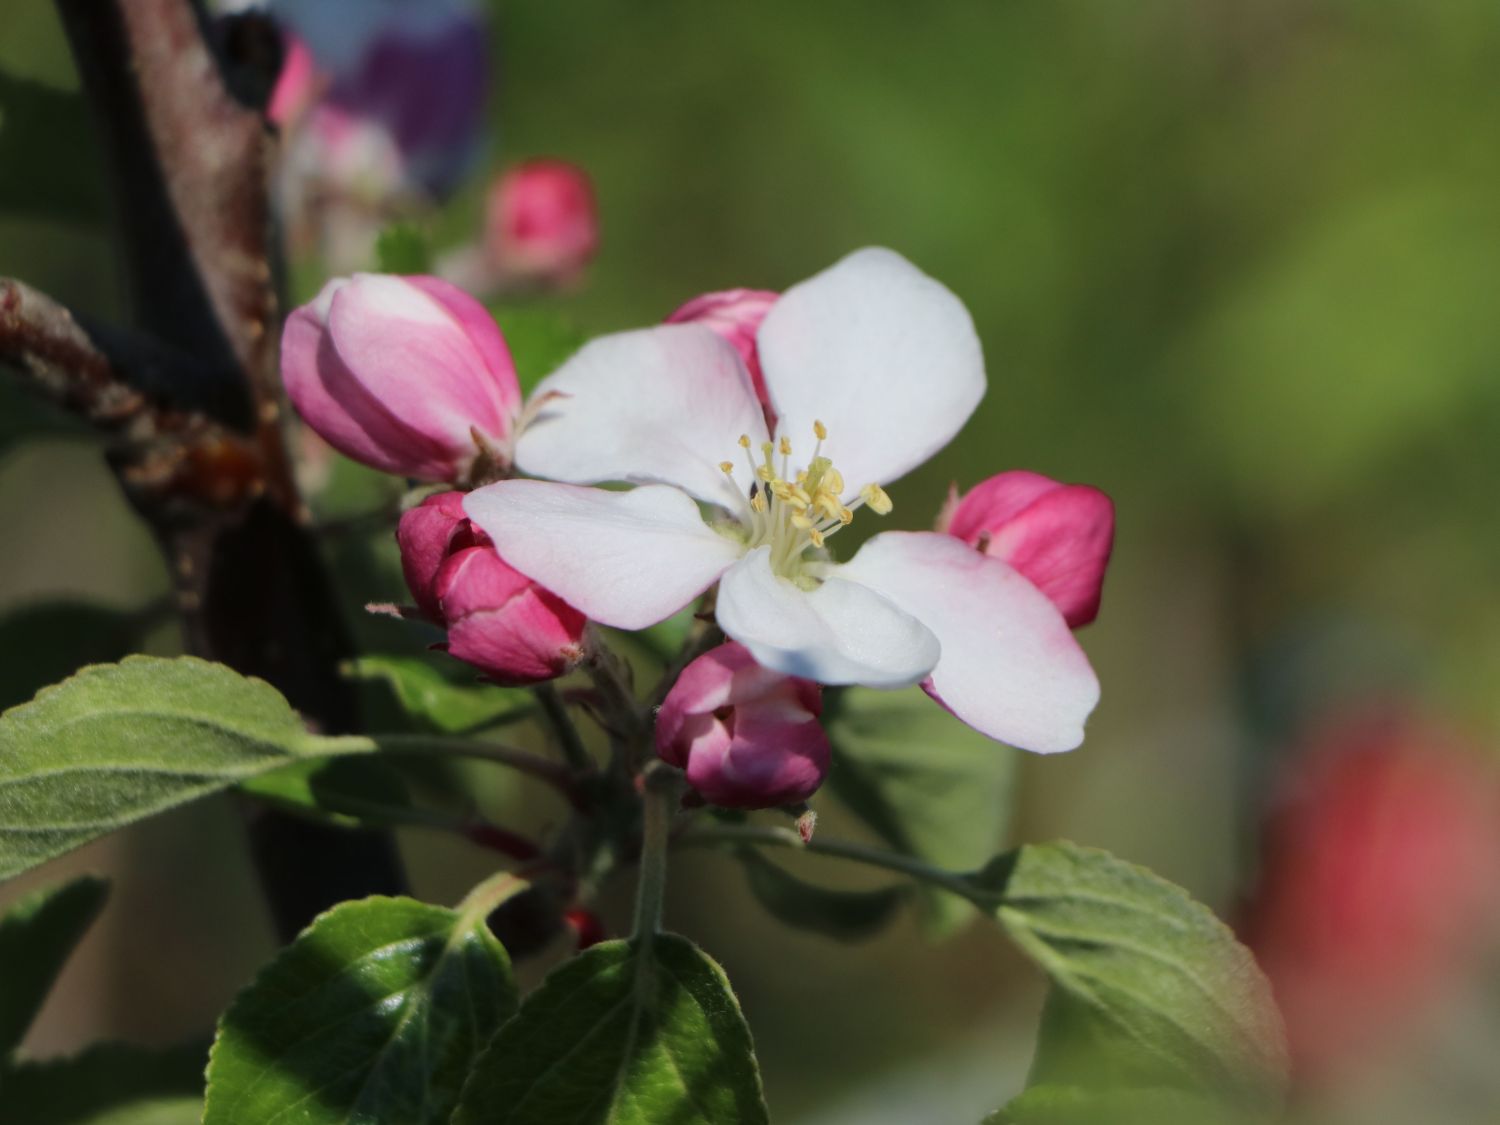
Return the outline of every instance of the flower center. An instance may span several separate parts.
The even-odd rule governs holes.
[[[878,484],[866,484],[852,503],[844,505],[845,479],[829,458],[822,456],[822,444],[828,433],[822,422],[813,423],[816,445],[806,466],[792,472],[792,442],[786,435],[762,444],[757,462],[749,435],[740,435],[739,444],[743,448],[753,478],[742,510],[738,515],[745,530],[749,549],[770,546],[772,571],[793,580],[817,578],[814,564],[826,561],[825,541],[852,522],[855,510],[867,506],[881,517],[893,510],[890,498]],[[733,479],[734,462],[720,462],[721,471]]]

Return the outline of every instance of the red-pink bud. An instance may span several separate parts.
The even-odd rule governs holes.
[[[691,785],[709,802],[729,808],[767,808],[803,801],[820,787],[828,771],[831,749],[818,718],[821,712],[820,687],[810,681],[786,676],[759,666],[745,647],[731,641],[690,662],[671,689],[656,718],[657,754],[665,761],[684,770]]]
[[[589,178],[581,168],[561,160],[535,158],[506,171],[494,184],[489,195],[486,240],[488,250],[502,274],[533,284],[556,287],[574,283],[598,249],[599,225],[596,201]]]
[[[464,492],[450,491],[429,496],[419,505],[402,514],[396,532],[404,577],[414,599],[426,618],[441,625],[443,620],[435,585],[439,570],[451,554],[489,541],[468,520],[463,510]]]
[[[581,952],[605,940],[608,936],[601,919],[591,911],[575,906],[564,913],[564,922],[576,935],[576,948]]]
[[[478,301],[438,278],[361,274],[329,282],[314,301],[297,309],[288,317],[281,348],[282,375],[290,398],[305,421],[329,443],[350,457],[384,471],[435,481],[464,480],[480,456],[507,458],[522,398],[511,357],[497,326]]]
[[[666,318],[666,323],[700,323],[712,330],[732,345],[740,354],[751,376],[756,393],[763,406],[769,409],[769,402],[756,343],[756,335],[762,322],[779,295],[775,292],[740,288],[703,294],[687,302]]]
[[[1476,966],[1473,957],[1495,934],[1496,891],[1500,881],[1500,794],[1492,767],[1447,732],[1400,716],[1344,719],[1317,733],[1282,778],[1281,802],[1266,825],[1259,881],[1243,917],[1242,933],[1268,974],[1284,1014],[1293,1060],[1304,1080],[1317,1083],[1348,1076],[1345,1068],[1378,1060],[1380,1046],[1393,1047]]]
[[[577,665],[583,655],[584,616],[561,599],[511,567],[487,544],[458,550],[443,563],[432,586],[448,629],[447,652],[477,667],[495,682],[510,686],[537,683],[563,675]]]
[[[954,491],[938,517],[937,528],[1012,566],[1052,600],[1071,627],[1076,629],[1096,619],[1105,571],[1112,550],[1114,531],[1114,505],[1106,494],[1091,486],[1063,484],[1037,473],[1013,471],[990,477],[961,497]]]

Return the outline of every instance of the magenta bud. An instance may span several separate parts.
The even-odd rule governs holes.
[[[939,517],[936,530],[955,536],[988,555],[1003,560],[1029,580],[1056,605],[1070,627],[1077,629],[1097,618],[1105,572],[1114,542],[1114,506],[1106,493],[1089,486],[1064,484],[1030,471],[1011,471],[987,479],[962,496],[953,492]]]
[[[488,252],[503,274],[533,284],[550,287],[564,287],[576,281],[597,250],[599,239],[599,218],[594,194],[588,175],[578,166],[556,159],[534,159],[508,170],[494,183],[489,195],[486,239]]]
[[[687,302],[666,318],[666,323],[700,323],[712,330],[732,345],[739,353],[750,373],[756,394],[763,406],[769,408],[769,399],[762,372],[756,340],[759,327],[779,295],[775,292],[740,288],[703,294]]]
[[[448,491],[427,497],[421,504],[403,513],[396,532],[404,577],[412,596],[425,616],[434,623],[443,624],[443,619],[435,586],[439,570],[450,555],[465,548],[478,545],[488,540],[470,524],[463,510],[464,492]]]
[[[566,674],[582,660],[585,617],[557,596],[507,565],[487,542],[456,551],[441,565],[432,587],[448,629],[447,651],[454,657],[476,666],[498,684],[515,686],[542,682]]]
[[[659,710],[656,726],[657,753],[665,761],[685,771],[689,782],[709,803],[732,808],[769,808],[803,801],[820,787],[828,771],[831,749],[820,723],[821,695],[817,684],[760,667],[744,646],[731,641],[690,662],[671,689]]]
[[[282,373],[289,397],[307,424],[346,456],[387,472],[434,481],[466,480],[478,461],[507,461],[522,397],[507,346],[492,318],[475,299],[438,278],[361,274],[329,282],[314,301],[295,310],[287,320],[281,348]]]

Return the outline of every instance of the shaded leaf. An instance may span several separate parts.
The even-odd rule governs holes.
[[[999,847],[1008,824],[1018,751],[999,745],[960,722],[916,688],[893,692],[853,687],[831,695],[825,721],[836,754],[828,782],[833,793],[894,849],[949,870],[972,870],[984,864]],[[966,904],[954,896],[923,888],[930,928],[937,935],[947,934],[972,915]]]
[[[367,758],[327,759],[314,758],[296,762],[241,783],[240,790],[289,810],[344,827],[383,827],[406,823],[408,818],[402,816],[413,807],[407,788],[399,773],[387,762]]]
[[[1230,1115],[1231,1111],[1204,1099],[1177,1091],[1157,1089],[1099,1091],[1060,1086],[1035,1086],[986,1119],[985,1125],[1246,1125],[1244,1118]]]
[[[486,928],[482,917],[400,898],[376,898],[341,904],[318,918],[240,993],[222,1019],[209,1064],[204,1125],[258,1125],[275,1120],[326,1125],[445,1125],[476,1056],[516,1008],[517,994],[507,954]]]
[[[309,734],[286,700],[268,684],[198,658],[164,659],[134,655],[119,664],[92,666],[0,716],[0,878],[12,876],[117,828],[305,757],[373,750],[369,740],[320,738]]]
[[[85,876],[35,892],[18,901],[0,920],[0,1060],[17,1048],[41,1007],[65,961],[102,908],[109,889],[106,880]]]
[[[20,1065],[0,1076],[0,1125],[198,1125],[203,1109],[203,1071],[207,1050],[198,1044],[157,1051],[126,1044],[100,1044],[75,1057]]]
[[[0,646],[6,652],[26,654],[26,660],[12,659],[0,664],[0,711],[28,700],[41,688],[65,678],[84,665],[118,660],[133,649],[139,632],[137,616],[100,605],[69,601],[49,601],[19,607],[0,618]]]
[[[1279,1105],[1285,1082],[1287,1062],[1280,1018],[1265,979],[1250,954],[1214,914],[1172,883],[1101,851],[1056,843],[1024,846],[973,878],[977,901],[987,902],[1012,938],[1046,972],[1052,982],[1032,1072],[1032,1083],[1064,1086],[1179,1089],[1255,1106]]]
[[[674,935],[658,935],[644,951],[634,942],[614,941],[596,945],[555,970],[484,1052],[464,1093],[452,1125],[648,1125],[753,1125],[768,1122],[750,1033],[722,970],[688,940]]]
[[[58,89],[0,72],[0,167],[6,170],[0,178],[0,212],[71,221],[99,221],[105,214],[107,204],[98,162],[90,142],[94,132],[87,106],[79,93]],[[69,143],[59,144],[59,138],[67,138]]]
[[[738,851],[751,892],[772,915],[787,925],[820,933],[840,940],[853,941],[871,936],[885,927],[893,918],[907,895],[908,887],[896,886],[867,891],[837,890],[818,886],[796,878],[758,852],[745,848]]]
[[[528,691],[474,682],[459,683],[451,680],[424,658],[392,655],[364,656],[347,664],[346,674],[356,680],[381,682],[390,686],[407,714],[436,730],[447,732],[469,731],[521,719],[534,711],[534,700]]]
[[[432,254],[427,238],[421,230],[409,223],[397,223],[387,227],[378,235],[375,248],[379,272],[408,275],[419,274],[428,274],[432,272]]]

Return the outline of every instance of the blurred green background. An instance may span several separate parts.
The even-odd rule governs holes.
[[[1013,837],[1068,836],[1148,865],[1227,912],[1245,888],[1265,769],[1302,719],[1339,702],[1407,697],[1489,744],[1500,731],[1500,522],[1494,517],[1500,463],[1500,22],[1484,0],[1141,0],[700,4],[508,1],[494,10],[500,66],[489,167],[546,154],[581,163],[596,181],[604,244],[583,291],[547,302],[591,334],[656,321],[696,292],[739,285],[781,289],[862,244],[891,245],[960,294],[974,314],[988,355],[990,394],[956,446],[894,490],[896,525],[927,527],[948,488],[1016,467],[1105,488],[1119,508],[1116,552],[1099,621],[1082,635],[1105,689],[1085,747],[1065,757],[1025,761]],[[910,921],[858,948],[782,929],[762,918],[727,861],[692,855],[674,873],[668,913],[726,964],[754,1029],[778,1121],[972,1121],[1020,1087],[1041,990],[997,932],[975,927],[934,948]],[[118,871],[116,898],[32,1036],[36,1052],[70,1049],[104,1034],[161,1042],[202,1030],[273,945],[228,803],[194,808],[122,833],[21,882],[29,887],[77,867]],[[0,615],[49,599],[84,598],[134,614],[166,591],[163,570],[88,439],[0,383]],[[0,97],[0,270],[101,315],[121,310],[112,228],[88,131],[72,124],[39,136],[9,136]],[[1393,1066],[1323,1109],[1330,1120],[1491,1122],[1500,1097],[1500,1015],[1471,1001],[1450,1010]],[[0,10],[0,72],[72,90],[78,85],[50,3],[10,0]],[[453,846],[416,835],[405,841],[420,895],[451,901],[484,869],[483,856],[452,862]],[[482,178],[430,226],[441,239],[477,230]],[[4,185],[25,176],[55,180],[54,207],[18,211]],[[6,686],[39,674],[24,645],[0,652]],[[375,644],[404,644],[383,624],[365,628]],[[150,634],[158,652],[177,643],[166,623]]]

